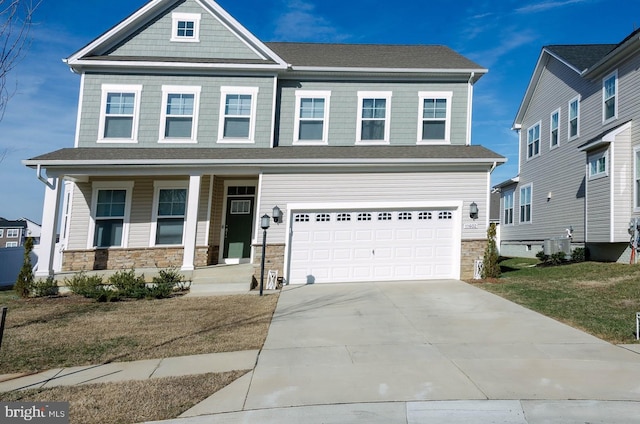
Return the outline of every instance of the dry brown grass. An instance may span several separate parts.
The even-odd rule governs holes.
[[[117,383],[107,383],[55,388],[20,392],[0,393],[0,401],[43,401],[47,402],[58,401],[70,401],[70,422],[81,424],[103,424],[132,423],[155,420],[162,420],[174,418],[246,373],[246,371],[234,371],[225,373],[165,378]]]
[[[24,300],[2,294],[0,303],[9,307],[4,337],[0,351],[0,374],[43,370],[51,368],[168,357],[262,348],[278,297],[277,293],[261,297],[251,294],[192,298],[178,298],[107,303],[98,303],[76,296]]]

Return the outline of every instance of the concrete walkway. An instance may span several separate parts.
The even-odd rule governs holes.
[[[640,355],[632,350],[610,344],[462,282],[456,281],[323,285],[288,287],[283,290],[266,342],[255,370],[169,423],[179,424],[263,422],[294,423],[461,423],[578,423],[591,422],[624,423],[640,422]],[[634,323],[630,317],[630,332]]]

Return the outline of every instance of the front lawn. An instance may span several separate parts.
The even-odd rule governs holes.
[[[636,312],[640,312],[640,265],[589,262],[577,263],[555,266],[535,267],[536,259],[511,258],[501,262],[503,273],[501,278],[494,283],[478,283],[479,287],[536,311],[580,329],[612,343],[635,343],[635,320]]]

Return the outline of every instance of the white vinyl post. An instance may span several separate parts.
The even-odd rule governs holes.
[[[198,211],[199,195],[201,183],[201,175],[191,175],[189,181],[187,208],[187,213],[185,222],[184,249],[183,264],[181,268],[182,271],[191,271],[195,269],[194,264],[197,233],[197,223]]]
[[[39,253],[37,269],[35,273],[35,277],[47,277],[54,274],[54,260],[58,218],[62,184],[60,178],[48,178],[48,182],[45,186],[45,195],[43,209],[42,224],[40,241],[41,247]]]

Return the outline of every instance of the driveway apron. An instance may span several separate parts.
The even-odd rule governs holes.
[[[243,410],[297,406],[395,401],[514,399],[640,400],[640,355],[608,343],[460,281],[436,281],[310,285],[286,287],[281,294],[265,345],[252,376]]]

